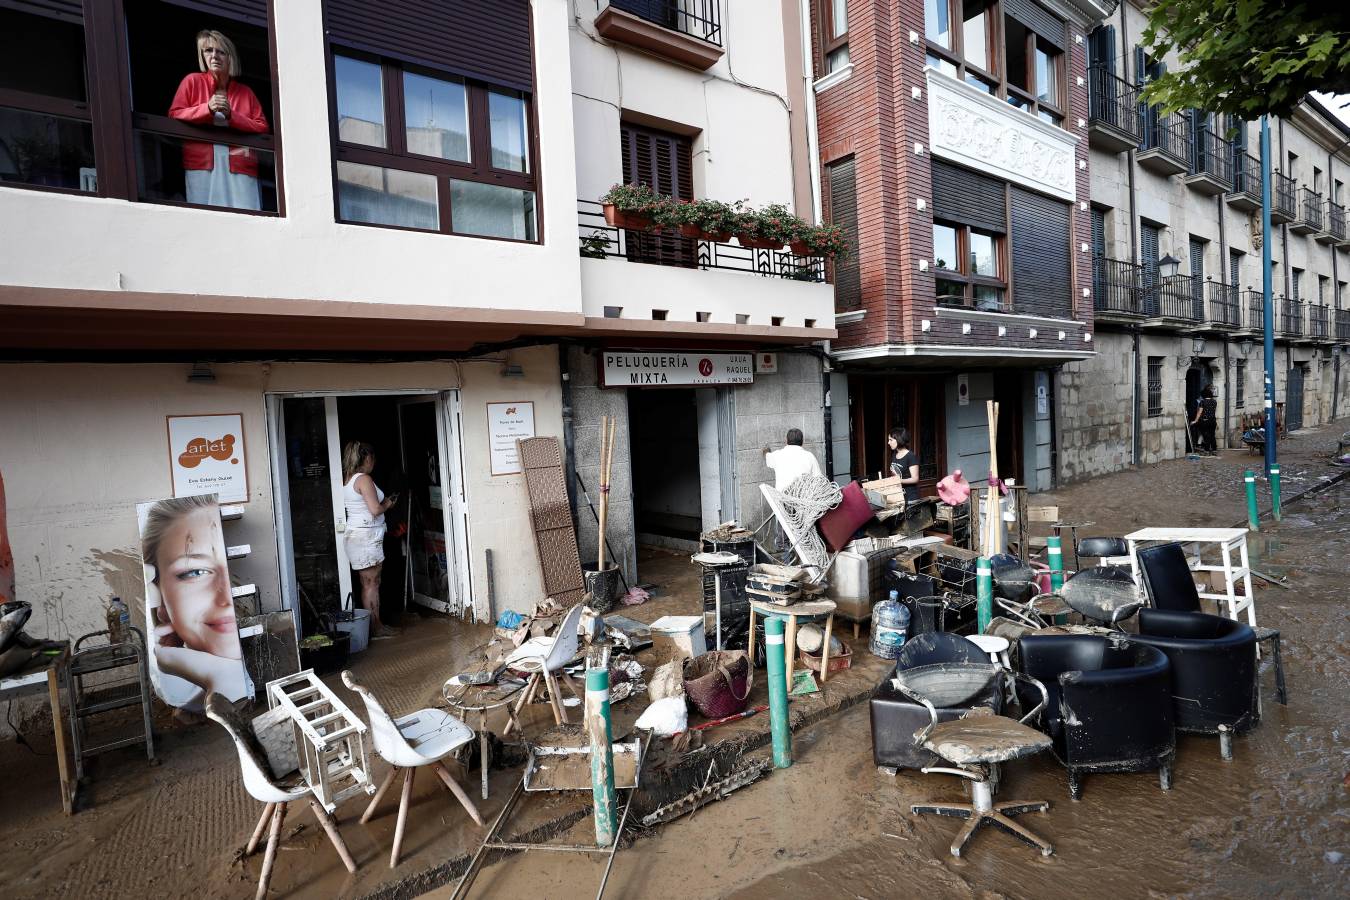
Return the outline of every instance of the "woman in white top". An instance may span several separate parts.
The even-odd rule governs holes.
[[[386,530],[384,513],[398,502],[398,493],[387,496],[375,484],[370,474],[376,465],[373,445],[354,440],[345,446],[342,457],[344,481],[343,493],[346,518],[344,544],[351,567],[357,570],[361,583],[362,604],[371,616],[370,628],[372,638],[389,636],[390,631],[382,625],[379,612],[381,571],[384,558],[383,543]]]

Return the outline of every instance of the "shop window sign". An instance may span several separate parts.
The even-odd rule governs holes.
[[[712,353],[656,351],[612,351],[603,353],[601,379],[604,387],[683,386],[698,386],[752,384],[754,375],[754,359],[751,353]]]

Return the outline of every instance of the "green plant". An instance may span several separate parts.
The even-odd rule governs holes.
[[[737,219],[736,231],[755,238],[786,243],[799,238],[810,226],[802,220],[794,215],[783,204],[771,204],[760,210],[751,210],[741,207]]]
[[[615,184],[600,199],[600,203],[612,205],[621,212],[644,215],[653,215],[662,201],[667,199],[656,193],[649,185],[643,184],[632,185],[626,184]]]
[[[838,225],[823,225],[809,228],[802,238],[812,254],[832,258],[846,258],[850,252],[850,245],[847,235],[842,227]]]
[[[603,232],[595,231],[590,235],[580,238],[580,256],[587,258],[603,259],[607,256],[610,245],[610,240]]]
[[[666,202],[658,204],[654,217],[656,223],[663,226],[675,228],[683,226],[691,226],[707,234],[718,234],[732,231],[736,227],[737,217],[735,209],[725,202],[710,199],[688,200],[678,200],[663,198]]]

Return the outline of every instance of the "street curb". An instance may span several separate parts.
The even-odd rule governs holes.
[[[1308,488],[1286,499],[1282,499],[1282,508],[1297,502],[1305,498],[1326,490],[1350,476],[1350,468],[1346,468],[1336,475],[1326,481]],[[1258,522],[1263,519],[1273,519],[1273,507],[1258,512]],[[1248,525],[1246,518],[1234,523],[1233,528],[1244,528]]]
[[[765,730],[741,737],[728,739],[708,746],[707,751],[685,761],[675,770],[665,773],[659,786],[654,785],[643,789],[634,798],[634,812],[648,811],[697,789],[706,777],[709,761],[716,759],[719,771],[728,772],[741,757],[770,744],[771,732]],[[363,895],[361,900],[408,900],[457,881],[466,870],[478,847],[472,847],[470,852],[454,857],[422,871],[402,876]],[[870,698],[876,685],[865,685],[810,710],[793,714],[789,720],[793,733],[809,728]],[[512,839],[523,843],[543,842],[562,833],[591,814],[588,806],[583,809],[568,811]],[[515,851],[497,851],[499,858]]]

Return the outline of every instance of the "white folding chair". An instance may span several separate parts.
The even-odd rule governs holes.
[[[249,724],[244,722],[225,698],[213,692],[209,695],[205,704],[206,715],[226,729],[234,742],[239,758],[242,780],[248,793],[257,800],[265,804],[262,815],[246,847],[244,856],[253,855],[263,833],[271,825],[256,895],[257,900],[265,899],[276,855],[277,846],[288,804],[309,795],[309,805],[335,848],[348,871],[354,873],[356,866],[330,815],[312,795],[308,785],[298,770],[279,779],[273,776]]]
[[[531,638],[513,651],[505,662],[506,668],[528,673],[530,677],[514,709],[517,714],[533,697],[542,681],[547,691],[556,723],[565,725],[568,721],[558,686],[557,674],[576,656],[579,646],[578,625],[585,609],[584,604],[578,603],[567,612],[554,635]]]
[[[368,822],[397,773],[403,770],[404,778],[390,861],[391,869],[398,865],[415,772],[418,768],[430,766],[463,806],[476,824],[482,827],[484,822],[473,801],[440,761],[444,757],[460,746],[474,739],[475,733],[458,718],[440,709],[424,708],[395,719],[388,714],[375,696],[366,688],[355,682],[349,670],[344,670],[341,676],[345,685],[363,698],[369,716],[374,747],[378,755],[392,766],[360,819],[363,824]]]

